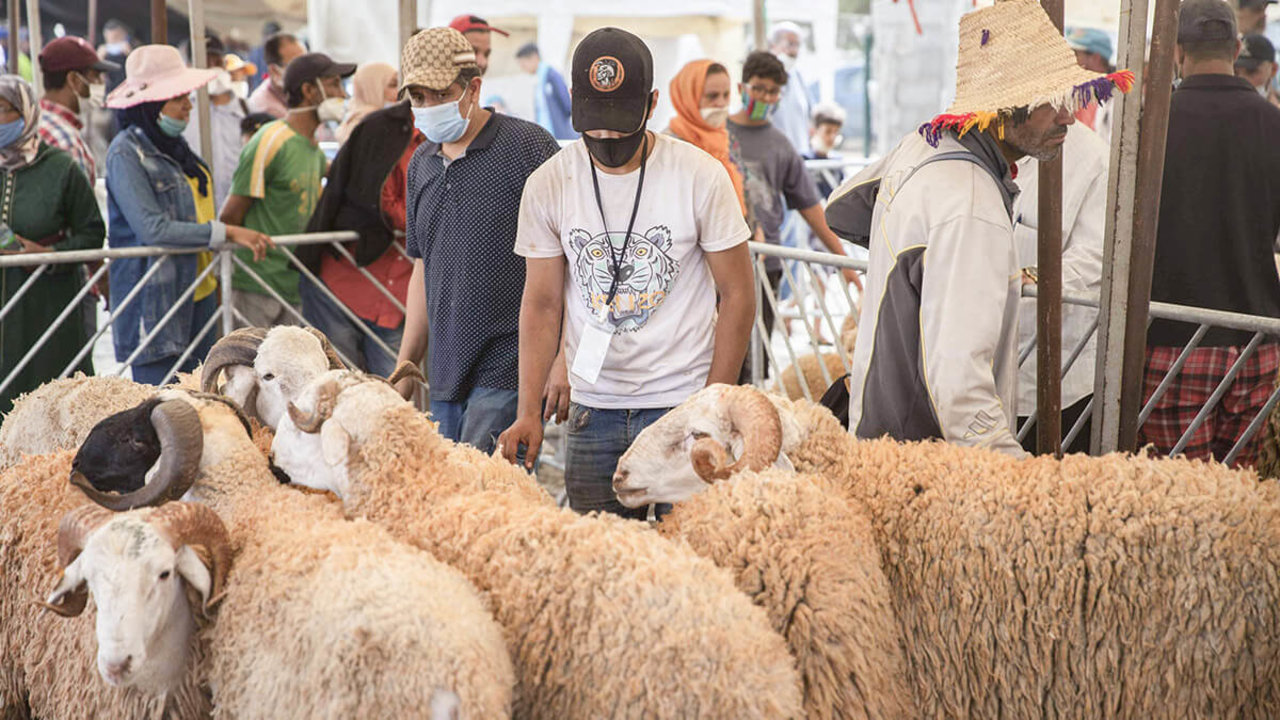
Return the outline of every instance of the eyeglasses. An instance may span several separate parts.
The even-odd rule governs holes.
[[[748,88],[752,94],[765,98],[776,98],[780,97],[782,90],[779,86],[769,87],[758,85],[752,85]]]

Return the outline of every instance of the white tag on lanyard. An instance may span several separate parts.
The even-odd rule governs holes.
[[[608,320],[609,305],[605,305],[598,314],[591,316],[585,326],[576,351],[572,368],[572,373],[592,385],[597,381],[605,361],[610,343],[614,333],[614,327]]]

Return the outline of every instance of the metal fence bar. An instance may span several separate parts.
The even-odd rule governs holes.
[[[398,352],[393,350],[380,338],[368,328],[364,321],[353,312],[333,294],[331,290],[300,261],[292,252],[285,248],[280,248],[292,263],[305,278],[315,284],[316,288],[328,299],[336,305],[347,318],[351,322],[367,337],[373,340],[377,346],[389,356],[394,362],[398,356]],[[359,367],[352,363],[351,367]]]
[[[823,360],[820,345],[820,341],[809,321],[808,313],[804,310],[802,297],[799,291],[799,286],[787,262],[783,262],[782,268],[787,281],[792,289],[792,294],[799,310],[799,317],[809,338],[809,343],[818,366],[819,371],[824,383],[823,392],[832,384],[832,379]],[[808,381],[800,371],[800,367],[796,367],[797,381],[807,385]],[[790,344],[790,335],[789,331],[784,334]]]
[[[1158,402],[1172,385],[1175,378],[1181,371],[1191,353],[1199,345],[1210,326],[1202,324],[1197,330],[1156,388],[1151,397],[1140,413],[1138,420],[1139,428],[1143,425]]]
[[[123,374],[126,367],[131,368],[133,363],[141,352],[148,347],[155,337],[193,296],[197,288],[212,272],[217,264],[212,262],[199,273],[195,279],[178,298],[170,309],[165,313],[151,330],[140,342],[119,368],[112,374],[119,376]]]
[[[354,268],[363,276],[386,298],[402,313],[407,313],[405,305],[401,302],[380,282],[365,268],[358,265],[352,255],[339,243],[331,243],[331,247],[338,251],[344,259],[351,263]]]
[[[1065,376],[1083,352],[1096,331],[1098,326],[1098,321],[1096,317],[1089,329],[1076,344],[1062,364],[1061,376]],[[1017,439],[1021,442],[1025,437],[1031,427],[1035,424],[1039,412],[1038,407],[1033,409],[1023,427],[1017,432]],[[1034,338],[1030,347],[1035,347]]]
[[[1065,453],[1069,447],[1073,444],[1078,436],[1083,431],[1084,425],[1091,419],[1095,400],[1092,395],[1084,410],[1074,424],[1062,442],[1061,450]]]
[[[1018,365],[1020,369],[1027,360],[1036,349],[1038,338],[1037,330],[1033,327],[1031,336],[1028,343],[1024,347],[1019,350]]]
[[[168,255],[162,255],[143,275],[119,303],[115,304],[109,314],[106,322],[101,323],[94,335],[81,349],[70,363],[63,369],[57,378],[65,378],[80,364],[87,355],[91,353],[98,340],[112,327],[119,313],[129,306],[145,286],[148,281],[168,259]],[[103,265],[103,269],[110,266]]]
[[[72,313],[80,311],[83,298],[93,289],[92,283],[85,283],[79,291],[70,302],[59,314],[50,325],[4,379],[0,384],[0,394],[7,389],[41,349],[45,346],[50,338]]]
[[[298,320],[303,327],[313,327],[290,303],[283,299],[275,289],[271,287],[254,271],[243,261],[238,257],[233,255],[233,262],[273,298],[285,308],[288,313]],[[343,362],[349,367],[359,367],[354,363],[339,350],[335,347],[335,351]],[[237,315],[244,323],[244,316],[237,311]],[[252,325],[246,321],[245,325]]]
[[[163,386],[169,383],[176,375],[180,368],[188,359],[194,351],[196,347],[198,347],[220,318],[218,313],[214,313],[206,322],[199,332],[188,345],[184,351],[170,368],[159,384]]]
[[[1280,400],[1280,386],[1279,384],[1269,397],[1263,408],[1254,418],[1241,436],[1223,460],[1223,464],[1232,465],[1245,446],[1249,443],[1262,426],[1271,416]]]
[[[765,262],[762,256],[758,261],[760,271],[757,275],[762,290],[768,303],[774,310],[775,325],[778,319],[778,302],[771,286],[769,285],[765,271]],[[789,340],[783,343],[791,360],[791,366],[797,369],[798,381],[805,399],[812,401],[813,397],[798,367],[797,358]],[[767,339],[764,346],[769,347],[772,341],[772,328],[766,328],[764,335]],[[782,387],[782,372],[775,367],[774,379]]]
[[[1240,370],[1262,341],[1264,334],[1259,332],[1255,334],[1219,384],[1170,452],[1171,457],[1180,454],[1192,437],[1215,407],[1234,381]]]
[[[143,247],[111,248],[92,250],[54,251],[56,252],[0,255],[0,268],[13,267],[25,267],[47,265],[76,264],[123,258],[144,258],[171,255],[194,254],[201,252],[208,252],[208,248],[169,248],[150,246]]]
[[[819,308],[823,317],[831,328],[834,336],[834,343],[837,353],[846,372],[850,370],[851,362],[843,345],[841,334],[842,328],[836,326],[825,299],[825,292],[819,292],[815,294]],[[821,284],[811,264],[806,263],[802,265],[809,272],[810,281],[815,284]],[[835,278],[835,282],[842,282],[844,278]],[[848,310],[852,314],[852,307]]]
[[[217,259],[220,269],[219,289],[221,300],[220,314],[222,318],[222,332],[225,337],[235,330],[233,279],[234,272],[233,253],[224,251]]]
[[[0,323],[7,316],[34,284],[36,280],[44,274],[49,266],[42,265],[32,272],[6,304],[0,308]],[[0,266],[0,270],[4,269]]]

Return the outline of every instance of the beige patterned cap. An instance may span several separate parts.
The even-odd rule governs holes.
[[[402,82],[398,91],[403,92],[407,87],[415,85],[437,91],[444,90],[455,81],[460,70],[469,67],[478,68],[475,51],[463,34],[450,27],[434,27],[419,32],[410,39],[402,51],[401,64]]]

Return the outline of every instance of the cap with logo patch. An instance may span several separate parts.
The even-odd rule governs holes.
[[[653,84],[653,64],[651,52],[641,39],[630,33],[614,27],[606,27],[587,34],[575,49],[571,70],[572,90],[571,116],[574,130],[580,133],[592,130],[609,130],[622,133],[632,133],[643,127]]]

